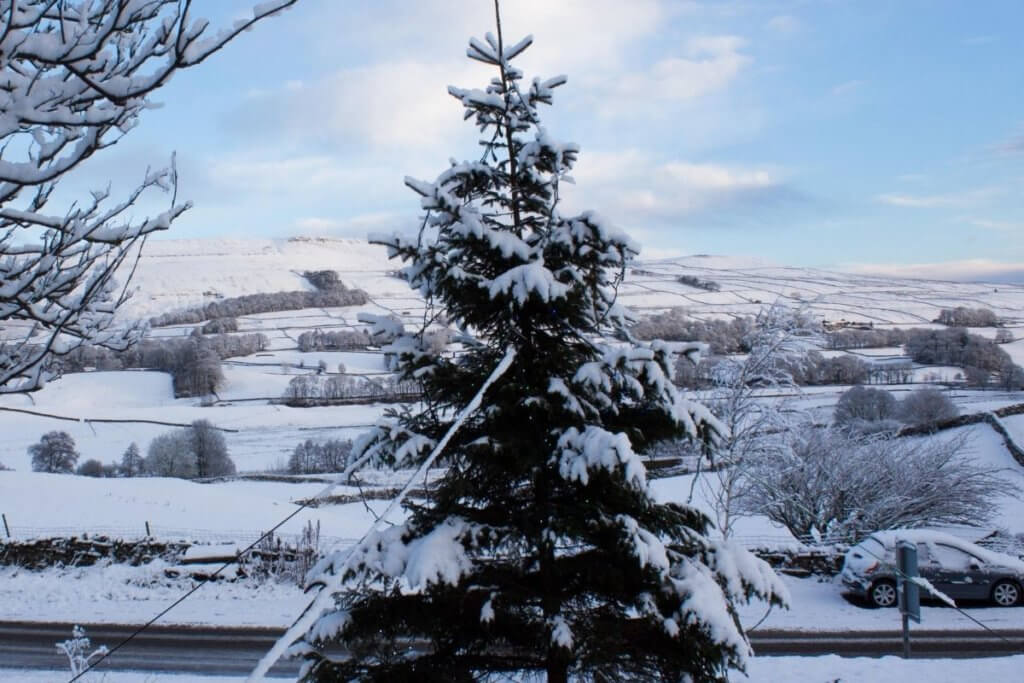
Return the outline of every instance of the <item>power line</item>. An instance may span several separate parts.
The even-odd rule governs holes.
[[[73,683],[114,653],[123,647],[165,615],[209,582],[217,578],[221,572],[236,562],[243,556],[310,505],[317,498],[313,498],[304,503],[259,538],[237,554],[235,558],[226,562],[208,577],[202,579],[191,589],[179,597],[176,601],[138,628],[128,636],[72,678],[67,683]]]
[[[292,512],[231,559],[226,562],[163,610],[69,680],[68,683],[74,683],[115,652],[122,648],[205,585],[218,577],[221,573],[282,526],[318,500],[328,495],[371,457],[372,452],[365,454],[349,466],[321,491],[301,504]],[[501,361],[471,401],[459,414],[448,431],[425,462],[391,503],[385,513],[381,515],[360,542],[364,541],[403,499],[420,473],[430,466],[469,414],[477,409],[487,388],[505,373],[516,356],[516,347],[510,347]],[[260,663],[268,669],[279,658],[278,647],[288,634],[287,632]],[[266,662],[272,655],[274,661]]]

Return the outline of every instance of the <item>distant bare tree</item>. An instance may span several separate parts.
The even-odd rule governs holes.
[[[192,451],[189,435],[186,430],[179,430],[157,436],[150,444],[144,463],[144,468],[147,475],[160,477],[194,478],[197,474],[195,457]]]
[[[177,174],[173,161],[168,168],[146,171],[139,185],[120,201],[108,203],[110,188],[94,190],[88,200],[50,214],[45,210],[58,181],[97,152],[112,145],[136,126],[143,111],[153,105],[147,97],[169,81],[175,72],[199,64],[258,21],[294,4],[297,0],[273,0],[258,6],[250,17],[211,37],[207,20],[193,17],[192,0],[0,0],[0,79],[3,95],[0,99],[0,289],[0,320],[8,337],[0,346],[0,393],[35,391],[58,372],[51,360],[86,342],[121,350],[140,337],[140,325],[124,327],[115,322],[114,312],[127,298],[126,282],[118,285],[113,275],[136,258],[147,235],[165,229],[191,205],[176,198]],[[165,212],[137,221],[131,214],[142,196],[155,188],[171,196]]]
[[[748,469],[752,463],[772,458],[779,447],[779,434],[790,427],[790,418],[782,400],[762,397],[762,393],[778,394],[780,390],[798,392],[791,370],[800,363],[809,340],[818,338],[821,328],[802,311],[776,304],[761,312],[744,343],[751,351],[741,360],[726,357],[713,367],[711,373],[712,389],[700,396],[728,430],[711,454],[713,470],[697,478],[706,498],[710,501],[717,527],[726,538],[731,534],[749,483]]]
[[[73,472],[79,457],[74,441],[69,433],[62,431],[52,431],[43,435],[39,442],[30,446],[28,450],[32,460],[33,471],[51,473],[68,473]]]
[[[207,420],[196,420],[191,425],[189,432],[191,449],[195,459],[197,477],[209,477],[231,475],[235,473],[236,469],[233,461],[229,456],[226,444],[222,433],[211,423]]]

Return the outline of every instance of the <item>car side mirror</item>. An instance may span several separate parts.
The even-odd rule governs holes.
[[[974,570],[977,570],[981,569],[981,565],[978,560],[974,560],[972,559],[969,563],[969,567]]]

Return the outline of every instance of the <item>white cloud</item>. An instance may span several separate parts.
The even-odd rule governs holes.
[[[909,208],[937,208],[969,206],[983,201],[1001,192],[1001,188],[995,187],[989,187],[966,191],[927,195],[917,195],[894,193],[887,193],[876,196],[876,201],[893,206]]]
[[[685,56],[674,56],[659,60],[646,70],[628,73],[615,80],[606,92],[596,93],[601,111],[606,115],[628,114],[634,117],[639,109],[646,107],[660,108],[666,103],[680,103],[726,89],[753,60],[740,51],[746,42],[737,36],[704,36],[691,39],[686,45]],[[606,84],[614,79],[603,78],[602,82]]]
[[[768,20],[765,24],[765,28],[772,33],[782,36],[790,36],[800,32],[802,28],[802,24],[799,19],[791,15],[777,15]]]
[[[581,187],[566,189],[570,204],[575,209],[595,207],[617,221],[629,220],[641,223],[643,218],[673,219],[693,214],[704,209],[744,203],[759,195],[786,190],[780,172],[774,169],[691,162],[683,160],[658,160],[633,148],[620,153],[589,153],[582,158],[575,175]]]

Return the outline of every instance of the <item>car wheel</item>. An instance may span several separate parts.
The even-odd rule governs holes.
[[[992,590],[992,599],[995,604],[999,606],[1007,607],[1016,605],[1020,601],[1021,593],[1021,588],[1017,583],[1007,580],[1003,580],[996,583]]]
[[[898,599],[897,589],[895,583],[891,581],[885,580],[874,583],[868,593],[868,599],[871,604],[876,607],[892,607],[897,603]]]

